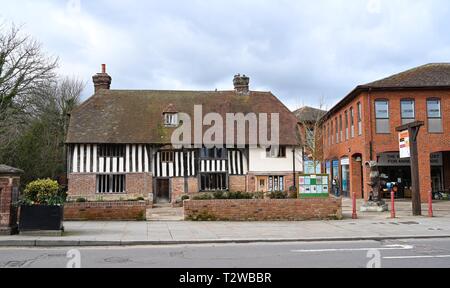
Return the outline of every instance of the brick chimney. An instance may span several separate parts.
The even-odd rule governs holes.
[[[112,79],[106,72],[106,64],[102,64],[102,72],[97,74],[93,76],[93,80],[95,89],[95,93],[97,93],[99,90],[104,89],[109,90],[111,85]]]
[[[233,84],[234,84],[235,91],[240,94],[248,94],[249,92],[249,88],[250,78],[245,75],[241,76],[240,74],[234,76]]]

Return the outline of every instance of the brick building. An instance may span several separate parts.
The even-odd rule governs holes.
[[[78,198],[112,200],[142,197],[163,203],[176,201],[181,195],[206,191],[286,191],[295,183],[293,174],[303,170],[297,119],[272,93],[249,91],[249,77],[236,75],[234,79],[234,91],[186,91],[114,90],[110,89],[112,79],[103,65],[103,71],[94,76],[95,94],[72,113],[67,137],[69,182],[68,194],[70,199]],[[259,142],[261,131],[247,123],[245,149],[241,146],[236,137],[231,137],[231,143],[224,130],[223,142],[211,148],[195,142],[196,124],[192,124],[192,142],[182,147],[172,146],[171,136],[183,122],[180,117],[185,114],[195,121],[197,105],[201,105],[200,122],[204,124],[203,116],[213,112],[220,114],[224,120],[228,114],[240,114],[244,117],[251,113],[258,115],[267,114],[269,128],[274,114],[279,114],[279,147],[267,147],[258,142],[256,147],[251,146],[249,131],[257,133]],[[200,134],[205,135],[210,125],[200,126]]]
[[[418,121],[425,121],[425,126],[421,128],[418,140],[420,185],[421,201],[427,201],[427,195],[430,190],[437,191],[450,189],[450,64],[427,64],[369,84],[358,86],[324,116],[323,121],[325,170],[333,177],[339,177],[342,193],[347,196],[356,191],[358,197],[367,199],[370,189],[368,185],[369,170],[365,167],[364,163],[371,160],[378,161],[382,175],[389,182],[399,182],[401,187],[398,196],[408,198],[410,194],[411,178],[409,159],[399,159],[399,136],[395,129],[403,124]]]

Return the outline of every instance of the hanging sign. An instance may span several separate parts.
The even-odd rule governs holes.
[[[399,142],[400,154],[400,158],[410,158],[411,154],[410,153],[410,138],[409,131],[403,131],[399,133]]]

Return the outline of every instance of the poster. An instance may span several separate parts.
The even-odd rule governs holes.
[[[410,158],[411,154],[410,153],[410,138],[409,131],[403,131],[399,133],[399,139],[400,157],[401,159],[406,158]]]

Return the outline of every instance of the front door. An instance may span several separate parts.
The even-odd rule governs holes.
[[[170,202],[170,198],[169,179],[159,179],[157,180],[156,195],[156,202],[159,203],[168,203]]]
[[[257,177],[257,191],[260,192],[267,192],[267,177]]]

